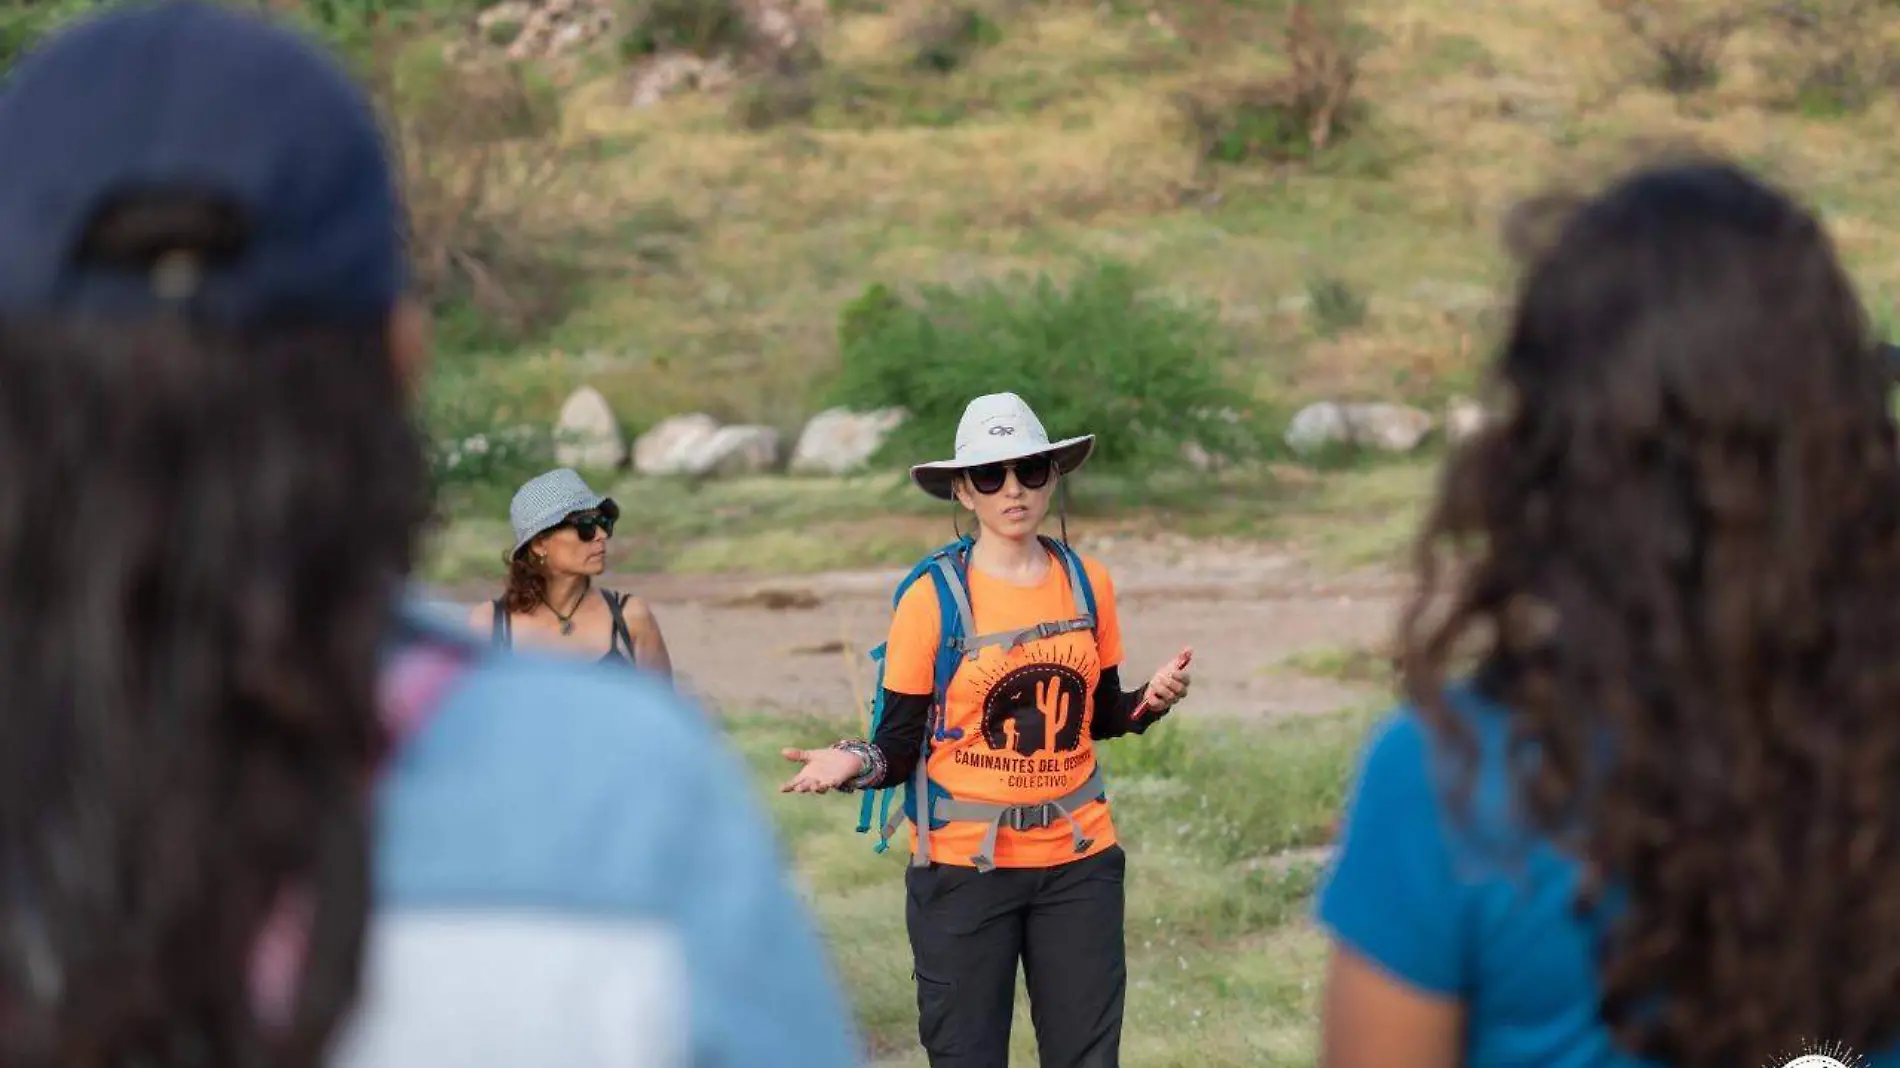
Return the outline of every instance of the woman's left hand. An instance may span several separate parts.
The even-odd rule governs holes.
[[[1191,680],[1188,668],[1192,658],[1193,649],[1187,646],[1174,658],[1157,670],[1148,684],[1142,707],[1138,714],[1147,714],[1164,711],[1171,708],[1186,696]]]

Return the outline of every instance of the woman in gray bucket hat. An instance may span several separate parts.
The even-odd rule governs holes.
[[[670,659],[657,620],[643,600],[602,587],[594,598],[594,578],[605,573],[607,548],[620,512],[616,502],[593,491],[575,471],[562,467],[532,478],[517,491],[509,508],[515,543],[507,556],[507,578],[502,596],[472,609],[469,625],[479,632],[486,631],[495,647],[511,647],[518,632],[534,646],[595,656],[606,662],[625,662],[670,678]]]

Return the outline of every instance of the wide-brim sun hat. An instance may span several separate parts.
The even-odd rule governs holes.
[[[1095,437],[1092,433],[1051,442],[1043,424],[1031,407],[1017,394],[1006,392],[981,396],[969,402],[957,428],[953,459],[917,464],[910,469],[912,481],[927,494],[943,500],[955,500],[954,483],[958,473],[976,467],[1049,455],[1061,475],[1067,475],[1082,467],[1093,452]]]
[[[510,506],[510,519],[515,539],[509,558],[515,558],[538,536],[560,525],[569,515],[598,509],[612,517],[618,517],[619,508],[612,499],[594,492],[573,469],[561,468],[547,472],[528,481],[515,493]]]

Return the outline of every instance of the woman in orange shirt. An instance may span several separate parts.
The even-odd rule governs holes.
[[[898,601],[886,646],[884,712],[873,738],[783,754],[804,766],[782,790],[813,793],[886,787],[918,778],[930,800],[930,832],[911,831],[913,861],[907,872],[907,922],[918,989],[919,1035],[933,1068],[994,1068],[1007,1064],[1018,964],[1024,972],[1044,1068],[1112,1068],[1117,1065],[1126,977],[1123,929],[1125,865],[1094,756],[1095,741],[1144,731],[1187,694],[1189,650],[1184,650],[1133,693],[1121,690],[1122,643],[1112,583],[1105,567],[1040,534],[1060,479],[1083,465],[1093,448],[1092,435],[1052,443],[1034,412],[1017,395],[1004,393],[975,399],[958,426],[955,459],[913,467],[912,479],[931,496],[958,502],[975,517],[978,536],[954,564],[968,601],[963,657],[940,700],[935,692],[935,661],[943,640],[936,582],[915,581]]]

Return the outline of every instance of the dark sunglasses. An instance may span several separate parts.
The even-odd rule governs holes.
[[[1000,491],[1006,482],[1009,471],[1013,469],[1020,485],[1029,490],[1041,489],[1048,483],[1053,471],[1053,463],[1047,455],[1026,458],[1018,461],[982,465],[967,469],[967,476],[973,489],[980,494],[989,495]]]
[[[604,508],[599,511],[580,514],[569,517],[560,525],[573,528],[581,542],[591,542],[595,540],[597,533],[604,532],[608,537],[612,537],[617,519],[617,510],[610,511]]]

